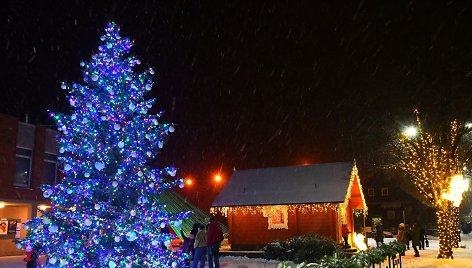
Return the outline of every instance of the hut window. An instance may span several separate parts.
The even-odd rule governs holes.
[[[286,206],[268,206],[263,208],[263,216],[268,218],[268,229],[288,229],[288,207]]]

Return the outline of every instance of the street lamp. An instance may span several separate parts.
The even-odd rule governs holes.
[[[416,136],[417,135],[417,131],[418,131],[416,127],[410,126],[411,127],[407,127],[403,132],[403,134],[409,138],[412,138]]]
[[[220,174],[216,174],[214,177],[215,182],[218,183],[222,180],[222,178]]]

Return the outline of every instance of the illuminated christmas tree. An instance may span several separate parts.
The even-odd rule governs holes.
[[[414,184],[421,200],[436,210],[437,222],[439,233],[439,251],[438,258],[453,258],[452,248],[458,245],[459,213],[459,208],[463,192],[468,190],[469,182],[462,174],[471,158],[472,154],[472,126],[468,124],[461,124],[456,120],[452,120],[448,128],[439,128],[428,131],[424,130],[417,110],[416,115],[416,126],[407,128],[403,133],[390,144],[391,153],[393,157],[391,167],[405,172]]]
[[[61,184],[42,187],[45,197],[51,199],[52,209],[26,224],[30,234],[17,246],[29,246],[39,243],[48,258],[48,267],[185,267],[185,255],[168,249],[174,236],[167,231],[168,226],[179,226],[187,216],[187,212],[172,214],[166,212],[165,203],[160,201],[160,193],[176,186],[183,187],[183,180],[174,178],[176,174],[175,168],[154,169],[147,164],[163,146],[169,133],[174,131],[174,126],[158,121],[163,112],[153,116],[149,112],[155,100],[145,98],[145,94],[151,90],[153,69],[137,74],[133,69],[141,61],[128,53],[134,42],[120,36],[118,25],[109,22],[98,49],[89,62],[81,62],[84,84],[62,84],[62,89],[67,90],[71,111],[71,115],[51,113],[59,129],[60,162],[63,168],[64,178]]]

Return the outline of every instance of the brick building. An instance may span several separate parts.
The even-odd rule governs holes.
[[[25,254],[23,250],[18,250],[12,240],[26,235],[26,231],[21,224],[38,215],[38,207],[45,206],[41,209],[47,208],[48,202],[43,196],[39,186],[43,184],[55,184],[58,176],[57,162],[58,148],[55,137],[58,132],[45,126],[38,126],[21,122],[16,118],[8,115],[0,114],[0,256]]]

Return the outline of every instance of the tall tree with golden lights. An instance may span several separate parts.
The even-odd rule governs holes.
[[[439,251],[438,258],[453,258],[452,248],[458,245],[459,213],[459,208],[463,192],[469,189],[469,182],[461,175],[467,167],[472,155],[472,125],[460,123],[456,120],[451,120],[447,127],[433,127],[425,128],[417,110],[415,110],[416,120],[416,125],[409,127],[396,135],[389,144],[391,159],[389,167],[404,172],[414,185],[421,200],[436,210],[437,222],[439,233]]]

